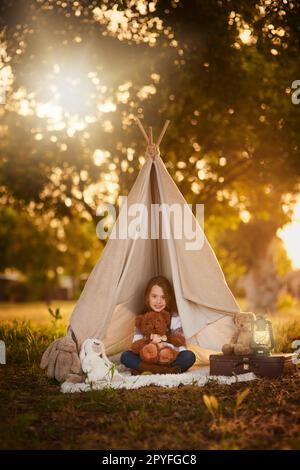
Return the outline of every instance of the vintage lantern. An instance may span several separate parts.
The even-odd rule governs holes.
[[[252,323],[251,328],[252,337],[251,338],[251,346],[255,354],[260,355],[264,355],[269,356],[275,344],[274,339],[272,325],[271,321],[265,318],[261,315],[256,318]]]

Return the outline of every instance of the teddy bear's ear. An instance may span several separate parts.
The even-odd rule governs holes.
[[[234,316],[234,321],[235,325],[237,325],[238,327],[239,323],[239,322],[242,317],[243,313],[236,313]]]
[[[164,310],[161,313],[161,314],[166,322],[169,328],[171,321],[171,315],[168,311]]]
[[[248,320],[250,321],[254,321],[256,318],[255,314],[253,312],[249,312],[248,315]]]

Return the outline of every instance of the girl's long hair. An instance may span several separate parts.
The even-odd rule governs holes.
[[[171,284],[168,279],[163,276],[157,276],[152,278],[151,278],[147,285],[144,296],[144,309],[143,313],[147,312],[150,308],[149,301],[149,297],[151,289],[155,284],[162,288],[165,296],[166,304],[165,310],[169,311],[171,314],[176,311],[176,304],[174,290]]]

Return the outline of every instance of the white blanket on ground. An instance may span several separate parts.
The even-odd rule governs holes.
[[[130,372],[122,372],[121,374],[124,379],[123,381],[101,382],[97,383],[92,388],[90,384],[84,383],[79,383],[75,384],[68,382],[61,383],[61,393],[68,393],[85,392],[93,390],[101,390],[106,388],[121,389],[136,389],[147,386],[158,386],[167,388],[176,387],[180,385],[190,385],[203,386],[209,382],[214,381],[220,384],[225,384],[230,385],[234,383],[241,382],[251,381],[257,378],[254,373],[247,373],[229,377],[227,376],[210,376],[209,374],[208,367],[203,367],[180,374],[164,374],[140,375],[134,376],[130,375]]]

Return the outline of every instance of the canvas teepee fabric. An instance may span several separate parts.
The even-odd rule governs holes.
[[[129,348],[132,340],[135,317],[142,310],[144,289],[152,276],[163,275],[173,284],[178,312],[181,318],[184,332],[188,343],[200,347],[208,353],[212,351],[220,351],[223,344],[229,341],[234,331],[233,315],[241,310],[227,284],[223,273],[216,257],[200,226],[192,214],[184,198],[169,174],[159,153],[159,145],[163,131],[156,145],[152,143],[152,131],[149,138],[140,123],[139,124],[147,142],[146,160],[128,196],[127,205],[122,206],[109,240],[99,260],[92,271],[71,316],[69,331],[73,333],[79,345],[87,338],[98,338],[104,341],[108,355],[114,355]],[[203,244],[200,249],[187,250],[187,239],[175,237],[177,219],[162,216],[160,225],[156,217],[151,217],[153,204],[164,205],[175,205],[189,211],[198,235],[202,237]],[[120,238],[123,227],[127,227],[136,219],[135,204],[146,209],[140,217],[140,223],[136,228],[136,236]],[[143,229],[147,225],[152,237],[143,237]],[[170,237],[164,238],[161,233],[168,233]]]

